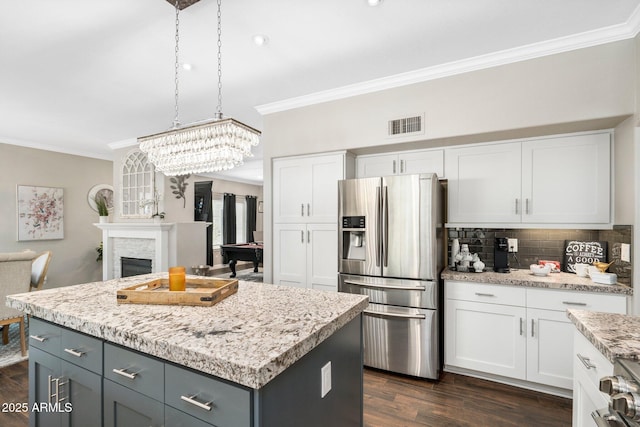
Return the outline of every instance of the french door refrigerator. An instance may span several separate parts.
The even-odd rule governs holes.
[[[364,364],[371,367],[426,378],[438,379],[440,369],[440,341],[439,274],[443,265],[443,241],[442,188],[435,174],[415,174],[339,181],[339,292],[368,295],[370,303],[363,316]]]

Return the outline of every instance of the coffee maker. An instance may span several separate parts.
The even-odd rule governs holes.
[[[509,254],[508,239],[501,237],[496,237],[494,244],[494,271],[501,273],[506,273],[510,272],[508,256]]]

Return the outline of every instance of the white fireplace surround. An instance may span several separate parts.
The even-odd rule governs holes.
[[[94,225],[102,230],[103,236],[103,281],[121,277],[121,257],[152,259],[152,272],[159,272],[168,271],[169,266],[180,265],[187,267],[206,264],[206,227],[209,223],[202,222],[184,223],[99,223]]]

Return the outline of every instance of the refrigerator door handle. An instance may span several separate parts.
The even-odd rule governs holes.
[[[363,287],[384,289],[397,290],[423,291],[427,288],[423,286],[399,286],[387,285],[372,283],[368,283],[357,281],[349,280],[345,280],[344,283]]]
[[[423,320],[427,317],[423,314],[415,314],[417,315],[409,314],[405,314],[384,312],[373,311],[365,309],[362,313],[366,314],[383,317],[390,317],[410,319],[419,319]]]
[[[381,201],[381,189],[379,185],[376,189],[376,209],[375,228],[376,246],[375,251],[376,249],[376,267],[380,267],[381,261],[381,223],[380,219]]]
[[[383,267],[388,267],[388,243],[389,221],[389,217],[388,194],[388,187],[384,185],[383,190],[382,205],[383,205],[382,236],[382,247]]]

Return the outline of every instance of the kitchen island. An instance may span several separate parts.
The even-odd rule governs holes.
[[[171,424],[173,417],[186,418],[185,425],[208,426],[362,425],[362,358],[361,313],[367,305],[367,297],[240,281],[239,291],[212,307],[116,304],[116,290],[167,275],[152,274],[9,296],[7,304],[32,316],[30,335],[30,399],[37,401],[34,388],[49,389],[43,398],[57,402],[60,386],[72,375],[46,374],[51,368],[42,363],[59,353],[59,358],[100,377],[103,388],[102,416],[105,425],[132,425],[143,421],[152,425]],[[32,425],[45,425],[43,413],[31,413]],[[92,354],[99,354],[101,363],[90,364]],[[193,390],[176,391],[181,387],[193,386]],[[70,390],[70,400],[78,396]],[[128,406],[140,402],[138,409]],[[75,410],[61,416],[72,416]]]

